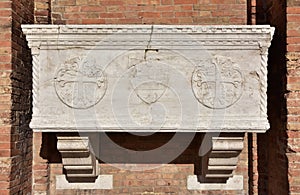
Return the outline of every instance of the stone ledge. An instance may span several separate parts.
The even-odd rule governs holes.
[[[95,182],[93,183],[69,183],[66,179],[65,175],[57,175],[56,178],[56,189],[113,189],[113,176],[111,175],[99,175]]]
[[[231,178],[228,179],[226,183],[200,183],[196,175],[189,175],[187,181],[187,189],[190,190],[243,190],[243,176],[241,175],[235,175]]]

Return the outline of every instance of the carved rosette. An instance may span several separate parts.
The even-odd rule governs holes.
[[[223,109],[229,107],[239,100],[242,93],[242,89],[243,77],[237,65],[233,63],[232,59],[227,57],[221,56],[216,56],[210,61],[201,62],[195,69],[193,73],[192,80],[192,88],[195,96],[200,103],[209,108],[216,109]]]
[[[62,102],[66,105],[72,108],[81,109],[85,109],[93,106],[99,102],[103,97],[106,91],[107,86],[107,82],[104,73],[100,67],[93,63],[90,63],[84,59],[82,59],[79,57],[68,59],[57,72],[55,79],[55,88],[57,95]]]

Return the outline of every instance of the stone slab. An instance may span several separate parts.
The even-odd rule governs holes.
[[[34,131],[57,132],[87,131],[148,132],[264,132],[269,128],[267,117],[267,52],[270,45],[274,29],[266,25],[207,26],[195,25],[21,25],[33,54],[33,114],[30,126]]]
[[[226,184],[220,183],[200,183],[196,175],[189,175],[187,179],[187,189],[190,190],[243,190],[243,176],[241,175],[235,175],[231,178],[228,179]]]
[[[69,183],[66,178],[65,175],[57,175],[56,178],[56,189],[113,189],[113,175],[99,175],[97,179],[96,179],[94,183]]]

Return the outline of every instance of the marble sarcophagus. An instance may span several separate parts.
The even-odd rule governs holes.
[[[142,133],[168,132],[205,133],[210,135],[207,152],[203,152],[202,174],[197,179],[203,183],[228,183],[236,166],[238,155],[243,148],[243,137],[245,132],[264,133],[269,127],[267,116],[267,56],[274,29],[268,26],[244,25],[240,26],[160,25],[23,25],[22,28],[32,52],[33,64],[33,114],[30,126],[35,131],[56,132],[58,140],[57,146],[62,155],[62,159],[68,180],[72,182],[80,181],[84,178],[95,178],[99,175],[96,157],[91,151],[88,137],[67,135],[73,132],[117,132]],[[81,160],[76,162],[76,157]]]

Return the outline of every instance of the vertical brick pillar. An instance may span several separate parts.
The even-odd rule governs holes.
[[[49,173],[48,160],[41,157],[41,153],[42,143],[46,141],[45,138],[43,141],[43,134],[41,133],[37,133],[37,132],[33,134],[33,182],[32,186],[33,192],[33,194],[47,194],[47,192],[49,188]]]
[[[11,54],[12,56],[11,47],[11,31],[10,27],[11,23],[11,2],[5,2],[1,1],[0,4],[0,59],[0,174],[0,194],[9,194],[10,180],[10,175],[11,165],[12,159],[10,158],[11,154],[11,134],[10,136],[12,127],[10,123],[11,105],[11,91],[12,93],[10,77],[12,71],[11,60]]]
[[[19,0],[1,1],[0,4],[0,194],[31,194],[31,173],[32,151],[32,132],[29,128],[29,123],[31,115],[31,60],[30,53],[20,27],[21,23],[33,23],[33,0],[27,0],[21,1]]]
[[[300,81],[300,37],[300,1],[296,0],[289,0],[287,6],[287,70],[287,89],[289,93],[287,95],[287,133],[288,137],[287,144],[288,145],[287,152],[289,170],[288,171],[288,177],[290,192],[290,194],[298,194],[300,190],[300,145]]]
[[[35,0],[34,3],[34,20],[36,24],[50,24],[51,22],[51,0]]]
[[[1,39],[0,44],[1,48],[0,49],[0,117],[0,138],[1,142],[0,147],[0,174],[1,172],[0,181],[0,194],[9,194],[10,190],[10,173],[12,165],[11,152],[11,131],[12,129],[10,116],[11,114],[11,94],[12,90],[10,76],[12,71],[11,56],[12,56],[11,47],[12,43],[11,38],[11,31],[10,27],[11,23],[11,2],[0,2],[1,21],[0,24],[0,35]]]

